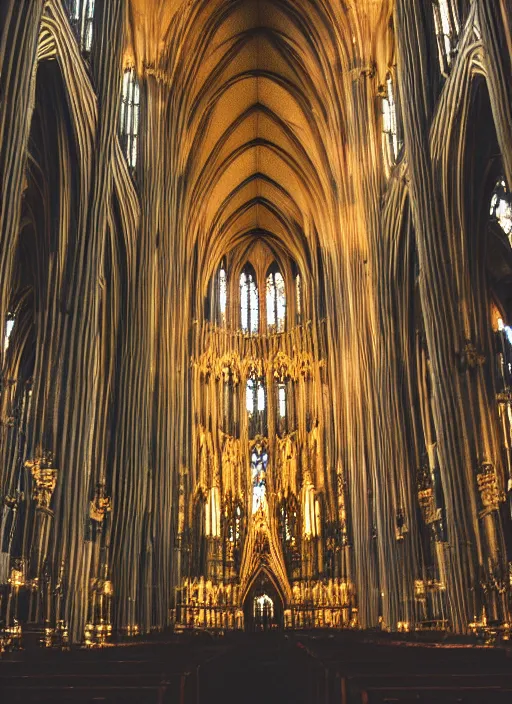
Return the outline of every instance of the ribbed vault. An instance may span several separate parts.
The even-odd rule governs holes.
[[[285,1],[214,1],[153,3],[134,0],[131,6],[131,40],[125,59],[172,82],[177,92],[170,102],[170,120],[180,135],[169,158],[183,179],[182,204],[191,245],[196,243],[204,262],[203,282],[207,281],[221,254],[255,231],[279,239],[304,271],[308,269],[318,241],[331,248],[343,236],[341,227],[332,232],[333,213],[354,202],[354,187],[349,178],[351,153],[346,149],[350,106],[343,104],[343,82],[351,82],[350,68],[366,42],[375,43],[390,14],[390,3],[366,2],[344,5],[338,2],[308,4]],[[391,57],[386,56],[382,68],[384,74]]]

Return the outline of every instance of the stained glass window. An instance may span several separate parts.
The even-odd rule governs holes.
[[[382,101],[383,119],[383,132],[386,138],[386,146],[389,163],[392,164],[396,161],[402,145],[398,132],[397,111],[392,77],[389,75],[387,78]]]
[[[246,407],[248,415],[248,419],[249,433],[250,437],[254,437],[258,434],[265,434],[266,430],[266,395],[265,386],[262,379],[251,377],[247,380],[246,391]]]
[[[255,619],[259,622],[264,622],[273,619],[274,615],[274,608],[273,601],[267,594],[263,594],[254,598],[253,609],[253,614]]]
[[[5,327],[4,338],[4,351],[8,351],[7,350],[9,346],[10,338],[14,325],[15,320],[13,314],[8,314],[6,321]]]
[[[259,303],[255,272],[250,265],[246,265],[240,276],[240,299],[241,321],[241,327],[243,331],[251,333],[257,333],[259,328]]]
[[[264,411],[266,406],[265,391],[264,385],[262,380],[251,377],[247,380],[246,395],[246,401],[247,411],[251,414],[260,411]]]
[[[267,275],[266,288],[267,326],[269,330],[276,332],[283,332],[285,327],[286,305],[285,283],[283,277],[278,269],[274,266]]]
[[[505,180],[500,180],[495,188],[491,199],[490,214],[498,223],[508,238],[512,247],[512,195],[508,189]]]
[[[123,78],[122,93],[120,113],[120,134],[122,147],[130,167],[135,168],[137,160],[140,108],[140,91],[134,67],[125,70]]]
[[[456,10],[453,8],[451,0],[434,0],[433,5],[435,28],[437,37],[440,63],[442,73],[446,74],[449,70],[453,58],[459,30],[459,24]]]
[[[276,385],[276,429],[277,434],[281,437],[288,431],[287,404],[287,389],[285,383],[278,382]]]
[[[286,387],[284,383],[280,383],[278,386],[278,414],[280,418],[286,418]]]
[[[296,304],[296,311],[297,321],[299,324],[302,320],[302,288],[301,277],[298,272],[295,276],[295,282]]]
[[[506,334],[507,338],[511,345],[512,345],[512,328],[504,325],[503,321],[500,317],[498,320],[498,329],[500,332],[502,331]]]
[[[264,447],[258,444],[251,450],[251,470],[253,491],[252,492],[252,512],[255,513],[261,505],[265,498],[266,494],[266,475],[268,460],[268,455]]]
[[[66,3],[70,20],[80,45],[81,51],[87,54],[91,51],[93,35],[94,12],[95,0],[66,0]]]
[[[219,270],[219,305],[220,323],[225,326],[226,320],[227,298],[227,275],[224,261],[222,262]]]
[[[498,337],[499,341],[498,346],[499,374],[503,384],[502,390],[509,389],[512,384],[512,328],[508,326],[504,325],[503,318],[498,318]]]

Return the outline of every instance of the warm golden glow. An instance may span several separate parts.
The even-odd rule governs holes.
[[[512,373],[510,203],[512,172],[509,18],[503,3],[401,0],[114,0],[100,3],[4,0],[0,69],[4,91],[0,106],[0,363],[0,615],[12,642],[21,637],[20,614],[39,626],[47,648],[75,643],[104,647],[115,629],[130,635],[173,626],[236,629],[255,627],[316,628],[449,629],[491,639],[508,635],[511,568],[505,539],[512,527],[507,504],[512,486]]]

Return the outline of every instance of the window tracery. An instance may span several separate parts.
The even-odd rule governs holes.
[[[246,390],[246,407],[248,415],[248,419],[249,433],[250,437],[254,437],[258,434],[266,434],[266,394],[264,382],[261,378],[250,376],[247,381]]]
[[[385,85],[381,88],[383,123],[383,132],[385,139],[385,145],[388,161],[390,165],[395,164],[402,146],[402,141],[399,135],[397,112],[397,105],[393,80],[392,76],[388,74]]]
[[[299,325],[302,321],[302,283],[300,273],[297,272],[295,275],[295,284],[296,306],[296,320]]]
[[[252,513],[254,514],[261,506],[266,496],[266,474],[268,462],[268,455],[265,448],[262,444],[258,443],[252,448],[251,455],[252,496]]]
[[[433,0],[433,7],[435,28],[438,44],[439,56],[441,71],[445,76],[447,74],[451,65],[455,51],[459,28],[459,23],[456,10],[453,8],[451,0]]]
[[[140,108],[140,90],[134,67],[125,70],[123,78],[122,92],[120,112],[120,128],[121,144],[130,168],[134,169],[137,161]]]
[[[90,53],[92,47],[94,16],[95,0],[66,0],[66,5],[71,23],[76,35],[82,52],[86,54]]]
[[[284,383],[280,383],[282,384],[278,384],[278,414],[280,418],[286,418],[286,387]]]
[[[498,393],[508,391],[512,386],[512,328],[504,324],[503,318],[498,318],[496,335],[497,339],[496,347],[497,355],[497,365]]]
[[[277,411],[276,416],[276,428],[278,435],[282,436],[286,433],[288,424],[287,421],[287,391],[285,382],[278,382],[276,389],[277,393],[276,402]]]
[[[498,223],[503,231],[507,236],[512,247],[512,195],[508,188],[504,179],[500,179],[495,188],[491,199],[490,212],[491,217]]]
[[[266,594],[262,594],[262,595],[254,597],[253,604],[253,615],[255,620],[260,623],[269,623],[274,617],[274,604],[272,599]]]
[[[221,263],[218,276],[218,286],[219,308],[219,323],[224,326],[226,323],[227,297],[227,274],[225,261],[223,260]]]
[[[250,265],[246,265],[243,270],[240,276],[240,305],[241,325],[242,331],[254,334],[258,332],[259,326],[259,302],[255,271]]]
[[[267,327],[269,331],[278,332],[283,332],[285,327],[286,305],[286,300],[285,285],[284,278],[275,264],[270,270],[267,276],[266,285],[267,319]]]

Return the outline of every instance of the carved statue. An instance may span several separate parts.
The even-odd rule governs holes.
[[[477,482],[480,493],[482,506],[483,508],[479,515],[482,517],[498,509],[501,502],[505,501],[506,497],[504,492],[499,488],[497,476],[494,467],[491,463],[482,463],[482,472],[477,475]]]
[[[90,518],[95,521],[100,522],[104,520],[106,514],[111,511],[111,499],[105,495],[105,485],[102,483],[98,483],[96,487],[95,498],[90,503]]]
[[[289,493],[297,494],[297,454],[294,439],[296,434],[293,433],[277,439],[278,464],[282,487],[285,496]]]
[[[225,434],[222,434],[225,439],[222,451],[222,481],[224,494],[231,492],[233,496],[240,496],[242,487],[241,482],[242,467],[243,467],[241,444],[239,439]]]
[[[48,510],[50,509],[50,503],[56,485],[58,470],[51,468],[53,460],[52,452],[44,452],[41,456],[25,462],[25,467],[30,469],[34,482],[32,495],[37,504],[38,508]]]

